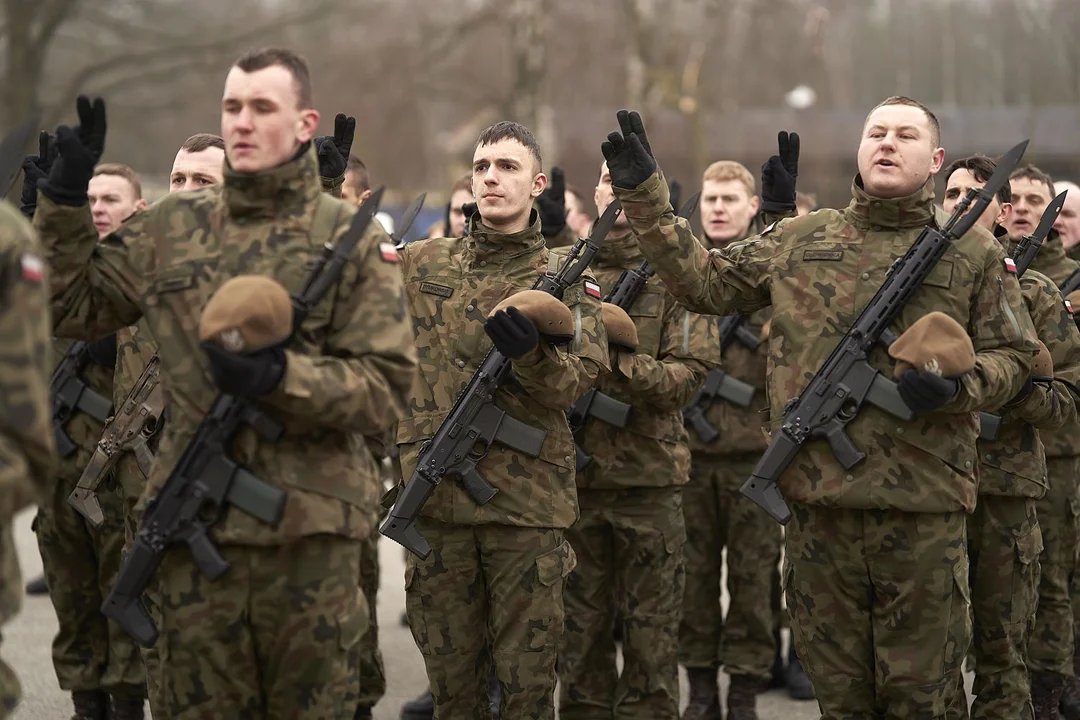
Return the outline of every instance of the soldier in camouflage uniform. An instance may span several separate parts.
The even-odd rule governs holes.
[[[493,344],[511,361],[516,382],[497,391],[494,402],[517,420],[547,432],[539,457],[533,458],[495,442],[477,465],[478,472],[499,491],[487,504],[477,505],[457,481],[442,482],[430,497],[416,526],[433,548],[425,561],[410,555],[406,571],[406,601],[411,631],[424,658],[438,718],[488,718],[487,671],[492,659],[502,692],[501,716],[507,718],[554,718],[555,663],[564,628],[563,590],[576,558],[564,532],[579,515],[574,479],[575,453],[565,411],[608,367],[607,345],[596,284],[584,275],[562,298],[574,315],[575,339],[568,347],[540,339],[534,322],[514,308],[491,314],[497,303],[533,286],[539,275],[559,263],[546,249],[533,202],[546,186],[539,149],[530,130],[515,123],[501,122],[482,132],[473,155],[473,188],[478,204],[465,237],[414,242],[402,250],[402,264],[421,368],[406,418],[399,423],[397,437],[403,478],[412,476],[421,446],[431,438]]]
[[[53,666],[61,689],[71,693],[76,720],[103,720],[110,713],[117,718],[142,718],[144,698],[144,670],[136,643],[115,623],[107,619],[99,609],[119,570],[124,542],[123,508],[117,476],[111,473],[103,480],[98,497],[107,520],[97,528],[89,524],[67,501],[100,439],[104,422],[77,410],[65,429],[77,449],[59,462],[56,482],[51,485],[35,519],[34,525],[59,629],[52,643]],[[103,238],[125,218],[145,206],[138,177],[128,166],[116,164],[98,165],[86,191],[96,237]],[[110,335],[90,344],[90,360],[81,377],[106,403],[113,400],[113,372],[117,337]],[[25,178],[22,211],[32,218],[36,204],[36,182],[46,176],[54,152],[45,136],[40,154],[24,161]],[[53,362],[61,361],[73,342],[69,340],[56,340],[53,346]]]
[[[866,459],[847,471],[838,463],[826,439],[811,439],[777,482],[793,513],[786,535],[785,588],[794,641],[812,682],[823,719],[945,717],[962,683],[961,663],[970,641],[965,518],[975,507],[977,410],[1000,408],[1025,385],[1038,344],[1015,277],[1007,271],[1002,247],[982,228],[973,228],[949,248],[893,324],[898,334],[935,309],[971,334],[973,371],[950,378],[910,368],[899,377],[898,393],[918,415],[906,422],[868,405],[845,428]],[[693,311],[723,314],[773,307],[769,347],[769,397],[773,432],[777,432],[788,400],[798,395],[881,284],[895,259],[905,252],[926,225],[945,220],[935,207],[932,178],[944,160],[936,120],[927,109],[907,98],[890,98],[870,112],[862,134],[852,203],[843,211],[821,210],[768,227],[761,236],[712,252],[698,244],[687,224],[674,216],[638,117],[620,114],[623,133],[612,133],[603,147],[619,198],[644,251],[673,294]],[[896,368],[886,350],[878,347],[868,356],[871,364],[890,377]]]
[[[7,202],[0,202],[0,260],[4,280],[0,288],[0,394],[4,398],[0,414],[0,574],[0,623],[6,622],[18,613],[22,601],[21,582],[13,531],[13,518],[19,510],[46,497],[55,480],[56,454],[49,395],[49,340],[51,328],[42,251],[27,222]],[[0,660],[0,720],[8,718],[21,699],[21,684],[12,668]]]
[[[1036,510],[1039,499],[1046,495],[1047,478],[1045,452],[1040,436],[1076,422],[1075,385],[1080,368],[1080,334],[1053,281],[1029,268],[1021,279],[1021,290],[1038,335],[1053,361],[1049,378],[1029,385],[1001,411],[1002,423],[997,439],[979,438],[978,447],[980,466],[979,495],[975,512],[968,522],[968,532],[975,668],[973,719],[1012,718],[1054,717],[1055,700],[1039,684],[1033,698],[1025,660],[1029,633],[1035,616],[1042,535]],[[993,160],[980,155],[955,161],[945,172],[946,186],[943,208],[950,213],[971,187],[982,187],[997,167]],[[1012,213],[1010,187],[1006,183],[977,222],[1007,243],[1007,233],[1000,226]]]
[[[780,561],[781,529],[765,512],[738,492],[767,445],[764,429],[766,406],[765,392],[766,346],[759,337],[770,314],[766,308],[747,319],[731,345],[725,349],[721,371],[757,390],[750,405],[743,408],[720,396],[703,412],[708,428],[689,427],[692,460],[690,481],[684,491],[687,532],[686,561],[686,587],[679,641],[680,661],[687,667],[691,699],[683,717],[695,720],[719,720],[721,713],[717,691],[717,672],[723,664],[732,679],[727,703],[732,717],[754,711],[756,691],[769,674],[774,655],[773,614],[771,606],[761,600],[770,594],[771,579]],[[747,237],[760,205],[751,173],[738,162],[722,161],[710,165],[702,180],[701,217],[705,244],[718,249]],[[730,598],[726,619],[722,614],[720,603],[723,551],[727,548],[727,582]],[[720,317],[710,319],[709,341],[719,344]],[[719,433],[714,439],[699,435],[710,428]]]
[[[80,100],[80,126],[58,129],[61,156],[48,175],[36,217],[53,273],[52,302],[57,330],[92,338],[135,323],[141,318],[160,349],[162,383],[170,413],[143,500],[156,496],[218,392],[256,399],[285,428],[283,439],[271,444],[244,428],[230,450],[234,459],[264,481],[289,493],[281,521],[275,527],[231,509],[210,533],[232,570],[216,583],[207,580],[184,551],[166,554],[156,574],[159,683],[163,706],[154,713],[172,718],[237,717],[340,718],[355,710],[359,688],[349,658],[367,626],[367,611],[358,589],[359,540],[371,533],[369,509],[378,490],[378,471],[358,436],[378,434],[392,422],[415,376],[416,356],[404,307],[398,259],[386,235],[373,223],[352,253],[337,284],[307,316],[290,341],[250,354],[232,353],[199,341],[200,310],[226,280],[241,274],[266,275],[297,294],[326,243],[335,244],[346,231],[356,210],[323,194],[311,140],[318,122],[306,62],[288,50],[268,49],[246,54],[231,69],[225,83],[222,120],[228,163],[223,186],[167,196],[97,244],[85,206],[85,184],[104,145],[104,104]]]
[[[600,377],[596,391],[630,406],[627,424],[622,428],[588,417],[576,432],[577,443],[592,461],[576,475],[581,518],[566,533],[579,561],[565,591],[566,631],[558,663],[561,687],[559,716],[565,720],[605,717],[678,720],[679,700],[677,644],[683,582],[682,551],[686,536],[682,492],[690,470],[690,453],[680,411],[711,368],[719,363],[719,348],[712,342],[705,318],[687,312],[665,293],[661,282],[653,276],[626,312],[639,340],[634,348],[609,345],[613,373]],[[623,272],[641,265],[643,258],[627,223],[621,216],[591,265],[603,292],[610,293]],[[610,175],[604,165],[595,194],[598,215],[613,201]],[[617,609],[623,625],[623,669],[618,673],[613,629]],[[616,337],[607,325],[609,342]]]
[[[1043,550],[1040,556],[1039,598],[1034,627],[1028,642],[1028,666],[1032,673],[1032,695],[1060,697],[1067,680],[1074,676],[1073,659],[1075,645],[1073,611],[1069,589],[1075,570],[1078,547],[1077,522],[1080,515],[1077,482],[1080,477],[1080,429],[1074,421],[1059,429],[1041,433],[1046,455],[1048,489],[1044,497],[1035,502],[1043,539]],[[1014,213],[1005,226],[1013,243],[1032,230],[1055,193],[1050,177],[1036,168],[1028,166],[1014,172],[1010,180]],[[1056,232],[1052,231],[1031,267],[1060,286],[1080,265],[1068,257]],[[1051,700],[1043,703],[1050,708]]]

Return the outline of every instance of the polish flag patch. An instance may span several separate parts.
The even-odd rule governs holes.
[[[1066,310],[1072,315],[1076,313],[1071,302],[1067,298],[1064,302]]]
[[[35,255],[27,254],[23,254],[21,260],[21,268],[22,276],[25,280],[36,283],[41,283],[44,278],[44,264],[41,258]]]
[[[379,249],[382,259],[386,262],[395,264],[399,262],[399,257],[396,246],[392,243],[388,242],[384,242],[379,244]]]
[[[1012,258],[1006,257],[1004,260],[1005,267],[1008,272],[1013,274],[1017,274],[1017,268],[1015,262]]]
[[[584,284],[585,292],[589,295],[596,298],[602,298],[601,288],[597,283],[586,280]]]

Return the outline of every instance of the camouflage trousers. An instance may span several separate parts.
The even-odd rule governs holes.
[[[489,718],[488,673],[493,660],[502,695],[501,714],[503,718],[554,720],[555,663],[564,632],[564,591],[566,579],[576,564],[575,554],[561,529],[533,528],[494,524],[468,526],[451,524],[421,517],[416,525],[433,549],[425,561],[410,554],[406,569],[406,607],[412,636],[423,656],[438,719]]]
[[[1035,502],[1043,539],[1043,550],[1040,557],[1041,572],[1038,605],[1033,629],[1028,642],[1028,666],[1033,671],[1073,676],[1074,633],[1073,612],[1069,589],[1076,570],[1078,546],[1077,523],[1078,509],[1077,480],[1080,475],[1080,457],[1071,458],[1047,458],[1047,471],[1049,487],[1045,496]]]
[[[216,582],[208,581],[195,566],[186,550],[171,550],[158,569],[156,592],[151,595],[151,614],[159,630],[155,663],[146,665],[154,720],[268,720],[272,719],[309,720],[352,717],[359,698],[359,682],[354,661],[356,647],[367,628],[368,614],[359,586],[359,552],[358,541],[328,534],[297,539],[288,545],[267,547],[225,545],[218,548],[231,566],[227,574]]]
[[[561,720],[622,719],[677,720],[679,701],[678,662],[678,632],[684,577],[682,554],[686,536],[681,488],[677,487],[612,490],[578,490],[580,518],[566,533],[579,562],[569,578],[565,594],[566,630],[558,662]],[[616,664],[616,649],[613,632],[617,614],[623,622],[623,669],[620,676]]]
[[[0,529],[0,623],[6,622],[15,616],[21,607],[23,592],[22,581],[11,523],[8,523]],[[20,682],[12,667],[0,659],[0,720],[7,718],[17,707],[22,695]]]
[[[782,536],[780,528],[762,509],[740,494],[739,489],[753,469],[759,457],[755,454],[728,458],[694,457],[689,484],[684,489],[687,542],[685,550],[686,583],[679,637],[679,659],[688,668],[719,668],[722,664],[730,675],[747,675],[762,679],[768,676],[773,660],[775,611],[763,598],[771,597],[773,576],[778,573]],[[723,554],[726,547],[727,583],[730,599],[726,619],[722,615],[720,603]]]
[[[1033,716],[1026,656],[1027,639],[1034,619],[1039,578],[1039,557],[1042,541],[1034,499],[980,494],[974,514],[968,520],[968,545],[973,626],[973,648],[975,661],[974,698],[971,713],[973,720],[1005,718],[1031,720]]]
[[[386,690],[386,680],[382,655],[379,649],[377,615],[377,595],[379,587],[380,571],[378,551],[379,525],[375,525],[371,536],[360,542],[360,589],[364,597],[368,610],[368,631],[357,646],[357,661],[360,680],[360,705],[373,707],[383,696]]]
[[[60,688],[67,691],[103,690],[122,695],[143,694],[144,672],[138,646],[121,628],[102,614],[100,608],[118,573],[124,541],[123,505],[114,477],[108,476],[99,487],[98,498],[106,519],[101,528],[94,529],[66,500],[78,479],[61,479],[54,484],[51,494],[39,509],[34,525],[52,603],[60,626],[52,644],[53,664]]]
[[[959,714],[952,712],[958,693],[963,693],[961,665],[971,639],[965,514],[961,512],[938,514],[880,510],[857,510],[793,504],[793,518],[787,526],[785,565],[785,595],[791,618],[792,640],[816,693],[822,720],[879,720],[967,718],[966,703]]]

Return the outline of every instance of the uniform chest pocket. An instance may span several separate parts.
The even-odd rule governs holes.
[[[663,298],[659,293],[643,292],[639,296],[629,308],[628,315],[635,318],[657,318],[661,317],[663,309]]]
[[[272,275],[289,293],[293,298],[297,297],[306,284],[318,265],[318,257],[295,257],[278,264]],[[337,281],[330,286],[324,295],[309,311],[302,325],[302,332],[309,335],[317,329],[323,328],[328,324],[337,292],[338,285],[348,272],[348,266]]]
[[[952,287],[954,271],[954,263],[943,259],[937,262],[924,281],[924,285],[945,289],[949,289]]]

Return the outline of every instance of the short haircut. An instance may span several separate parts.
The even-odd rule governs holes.
[[[896,105],[914,107],[922,111],[926,117],[930,126],[931,135],[930,139],[932,147],[936,149],[941,146],[941,137],[940,124],[936,116],[928,107],[917,101],[908,97],[896,95],[889,97],[872,108],[864,121],[864,128],[869,117],[874,111],[882,107]]]
[[[191,153],[199,153],[211,148],[217,148],[224,151],[225,147],[224,142],[222,137],[211,133],[197,133],[186,140],[181,147],[181,150]]]
[[[806,207],[810,212],[818,208],[818,200],[816,194],[796,191],[796,207]]]
[[[370,189],[370,180],[368,171],[365,164],[359,158],[351,154],[348,159],[345,173],[346,181],[350,184],[357,196]]]
[[[512,121],[500,121],[484,130],[480,135],[476,144],[477,148],[491,145],[504,140],[515,140],[528,149],[530,154],[537,163],[537,172],[543,172],[543,164],[539,145],[532,131],[523,125]]]
[[[1051,176],[1032,164],[1028,164],[1014,170],[1010,176],[1010,181],[1020,179],[1025,179],[1045,184],[1049,191],[1049,197],[1053,198],[1056,194]]]
[[[142,191],[140,178],[136,172],[128,165],[119,163],[103,163],[97,165],[94,169],[94,177],[101,175],[109,175],[121,177],[127,181],[133,189],[136,200],[142,199]]]
[[[245,72],[250,73],[274,66],[280,66],[289,71],[293,78],[298,97],[298,108],[303,109],[313,108],[313,88],[308,66],[304,58],[288,49],[276,47],[270,47],[247,52],[235,61],[234,65]]]
[[[949,179],[954,172],[961,169],[968,170],[979,183],[987,183],[997,167],[997,160],[981,154],[976,154],[971,156],[959,159],[950,164],[945,171],[945,182],[947,186]],[[1007,181],[996,194],[999,201],[1004,204],[1011,202],[1011,190],[1010,185]]]
[[[468,191],[471,196],[472,194],[472,180],[471,175],[465,175],[458,179],[451,188],[450,193],[451,196],[460,190]]]
[[[723,160],[712,163],[705,171],[703,177],[703,183],[709,181],[717,182],[738,181],[742,183],[746,189],[748,196],[752,198],[756,194],[754,177],[748,169],[740,163],[733,161]]]

